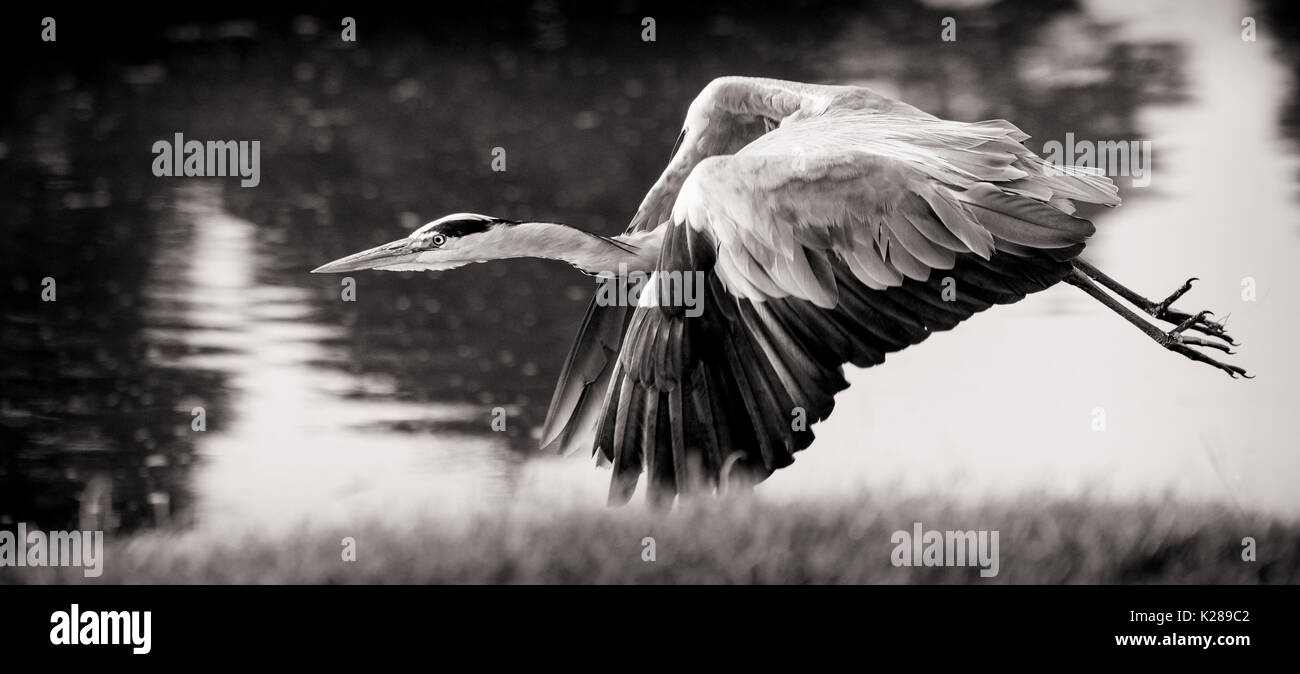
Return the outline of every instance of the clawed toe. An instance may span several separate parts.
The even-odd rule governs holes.
[[[1197,314],[1186,319],[1177,325],[1169,334],[1180,334],[1196,325],[1205,323],[1206,318],[1214,314],[1209,311],[1202,311]]]
[[[1239,377],[1252,378],[1243,368],[1220,362],[1190,347],[1194,346],[1219,350],[1231,355],[1235,353],[1231,348],[1235,343],[1219,334],[1214,336],[1206,326],[1218,326],[1222,324],[1206,320],[1214,314],[1209,311],[1201,311],[1194,315],[1179,314],[1183,319],[1172,329],[1165,334],[1165,347],[1193,360],[1206,363],[1226,372],[1234,378]],[[1189,330],[1193,330],[1201,333],[1218,337],[1218,341],[1183,334]],[[1226,339],[1227,343],[1220,341]]]
[[[1192,360],[1202,362],[1213,366],[1227,373],[1234,378],[1241,377],[1249,379],[1254,378],[1246,370],[1240,367],[1220,362],[1191,347],[1192,345],[1220,349],[1230,354],[1234,353],[1223,345],[1198,338],[1185,336],[1172,332],[1167,334],[1168,340],[1163,345],[1168,349],[1184,356]]]
[[[1229,355],[1233,355],[1237,352],[1231,349],[1231,346],[1222,342],[1203,339],[1185,335],[1178,335],[1178,340],[1185,344],[1219,350]]]
[[[1178,326],[1171,332],[1180,333],[1188,330],[1225,341],[1229,346],[1240,346],[1227,332],[1225,328],[1226,320],[1222,321],[1208,320],[1214,314],[1209,311],[1202,311],[1194,315],[1175,310],[1170,305],[1191,290],[1193,282],[1200,280],[1194,277],[1189,279],[1173,293],[1159,303],[1152,303],[1143,307],[1153,318]]]
[[[1200,280],[1194,277],[1187,280],[1183,285],[1154,307],[1153,314],[1159,318],[1161,313],[1166,313],[1174,302],[1185,294],[1190,291],[1194,282]]]

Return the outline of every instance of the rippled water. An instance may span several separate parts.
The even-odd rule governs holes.
[[[1204,279],[1181,305],[1233,313],[1230,325],[1246,345],[1237,359],[1261,376],[1245,383],[1160,351],[1136,331],[1069,286],[991,312],[891,358],[888,366],[856,373],[814,446],[759,490],[775,499],[890,487],[969,498],[1034,491],[1119,497],[1165,494],[1299,514],[1297,441],[1285,424],[1297,408],[1296,298],[1289,272],[1297,240],[1296,56],[1283,10],[1226,4],[1096,2],[962,10],[957,43],[938,42],[940,9],[821,10],[801,12],[799,22],[765,12],[660,22],[661,40],[642,44],[630,14],[583,18],[538,6],[470,30],[423,33],[391,25],[354,45],[338,46],[318,20],[175,25],[149,50],[21,82],[0,139],[3,192],[3,363],[0,367],[0,520],[131,529],[154,526],[252,528],[422,513],[450,516],[533,493],[600,502],[606,477],[584,457],[539,461],[532,449],[553,382],[588,298],[589,282],[562,264],[532,260],[480,265],[443,274],[358,273],[357,302],[341,302],[339,278],[307,275],[317,264],[394,238],[444,213],[467,210],[518,218],[547,217],[610,233],[619,231],[664,163],[690,97],[714,75],[741,74],[867,84],[944,116],[969,120],[1006,117],[1034,136],[1030,147],[1065,138],[1152,140],[1156,165],[1150,187],[1119,179],[1126,206],[1100,215],[1090,258],[1136,289],[1162,296],[1190,275]],[[194,139],[261,139],[262,185],[244,189],[233,179],[158,179],[149,173],[151,143],[179,131]],[[1259,42],[1240,40],[1241,16],[1259,17]],[[510,414],[506,433],[489,430],[490,411],[500,405]],[[494,174],[488,165],[497,146],[507,151],[508,171]],[[39,301],[44,277],[57,280],[58,302]],[[1241,278],[1256,279],[1258,302],[1241,300]],[[203,407],[207,430],[191,429],[195,407]],[[1107,415],[1105,432],[1091,430],[1098,407]]]

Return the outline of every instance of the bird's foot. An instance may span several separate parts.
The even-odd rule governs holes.
[[[1213,314],[1207,310],[1192,316],[1187,316],[1174,328],[1165,334],[1162,344],[1168,349],[1195,361],[1206,363],[1226,372],[1232,377],[1254,378],[1243,368],[1220,362],[1193,348],[1193,346],[1220,350],[1228,354],[1233,354],[1229,344],[1235,344],[1228,339],[1228,344],[1183,334],[1188,330],[1195,330],[1205,333],[1198,326],[1219,324],[1207,320]]]
[[[1161,302],[1149,302],[1141,308],[1156,319],[1179,326],[1172,332],[1180,333],[1189,329],[1202,334],[1220,339],[1233,346],[1239,345],[1225,330],[1226,321],[1217,321],[1207,320],[1213,313],[1206,311],[1201,312],[1194,316],[1171,308],[1173,303],[1191,290],[1193,282],[1200,279],[1191,278]],[[1213,348],[1226,350],[1216,344]]]

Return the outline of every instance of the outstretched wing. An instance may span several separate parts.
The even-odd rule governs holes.
[[[811,84],[762,78],[722,77],[710,82],[692,102],[668,166],[645,196],[629,226],[628,232],[655,228],[668,220],[681,187],[696,166],[707,157],[735,154],[766,133],[793,119],[820,114],[831,109],[856,110],[869,115],[888,115],[902,119],[934,119],[931,115],[905,103],[887,97],[862,87]]]
[[[740,452],[738,466],[762,478],[793,460],[792,454],[812,443],[812,431],[791,422],[802,417],[810,424],[830,415],[834,394],[846,387],[841,364],[871,365],[994,304],[1011,303],[1060,281],[1094,227],[1064,212],[1070,199],[1117,204],[1114,187],[1101,176],[1055,175],[1019,143],[1025,136],[1005,121],[968,124],[831,109],[761,137],[736,154],[705,159],[691,172],[675,201],[656,274],[660,279],[699,271],[707,279],[702,314],[692,317],[679,306],[640,306],[632,315],[606,395],[595,445],[614,465],[609,500],[619,503],[629,498],[643,469],[652,500],[670,500],[674,494],[719,484],[731,453]]]
[[[1031,258],[1040,253],[1062,261],[1075,257],[1094,230],[1088,221],[1070,216],[1070,199],[1118,204],[1115,188],[1107,178],[1090,174],[1061,175],[1018,143],[1026,136],[1004,120],[971,124],[941,120],[903,119],[851,111],[834,111],[789,126],[755,141],[736,155],[712,157],[700,163],[682,189],[674,210],[674,221],[707,231],[720,248],[717,262],[724,285],[735,295],[756,301],[793,296],[830,309],[838,300],[828,269],[832,257],[843,261],[862,283],[875,291],[897,286],[905,279],[926,281],[933,269],[952,269],[959,255],[972,254],[987,260],[997,251]]]
[[[629,232],[654,229],[667,221],[683,183],[699,162],[709,157],[732,154],[779,125],[785,119],[804,110],[823,110],[838,96],[842,105],[924,116],[919,110],[861,88],[814,85],[756,78],[726,77],[711,81],[692,102],[667,167],[647,193],[628,227]],[[566,453],[590,444],[597,415],[632,310],[626,306],[599,306],[593,297],[558,381],[542,431],[541,446]]]

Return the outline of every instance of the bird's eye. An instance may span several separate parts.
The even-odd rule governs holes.
[[[446,237],[441,234],[434,234],[431,238],[432,244],[437,247],[441,247],[446,241]]]

